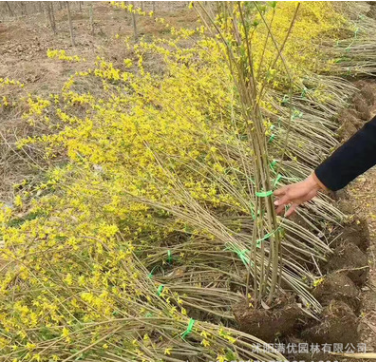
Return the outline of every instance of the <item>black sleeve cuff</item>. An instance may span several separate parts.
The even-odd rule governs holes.
[[[341,146],[314,171],[318,179],[329,189],[333,191],[336,191],[344,187],[353,180],[360,175],[376,164],[376,117],[375,117],[355,134],[345,143]]]

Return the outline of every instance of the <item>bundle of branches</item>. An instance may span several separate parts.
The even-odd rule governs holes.
[[[348,77],[367,76],[374,75],[376,65],[375,60],[375,47],[372,35],[376,29],[376,9],[368,3],[364,2],[350,7],[345,4],[341,6],[341,10],[346,17],[350,19],[345,33],[335,43],[331,42],[324,42],[323,45],[325,52],[330,58],[327,71],[333,74],[344,75]]]

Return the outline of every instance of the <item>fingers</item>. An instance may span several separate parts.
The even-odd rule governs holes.
[[[288,185],[284,186],[274,191],[274,195],[278,197],[279,196],[281,196],[285,194],[288,189]]]
[[[276,212],[277,214],[281,214],[284,210],[286,205],[290,204],[291,202],[290,197],[286,194],[287,190],[287,188],[286,187],[285,191],[280,191],[283,193],[279,194],[283,197],[281,197],[274,202],[274,206],[275,204],[277,207]],[[281,190],[284,188],[280,189]],[[276,196],[278,196],[277,194]]]
[[[276,198],[274,204],[277,208],[276,209],[277,214],[281,214],[284,210],[285,206],[291,205],[291,208],[286,212],[285,217],[287,217],[294,213],[299,205],[310,200],[317,195],[318,188],[312,186],[308,179],[294,184],[284,186],[280,188],[273,193]]]
[[[284,216],[287,217],[291,216],[296,210],[299,205],[297,204],[292,204],[292,205],[285,214]]]
[[[291,203],[291,198],[287,195],[285,195],[275,201],[274,204],[274,205],[279,206],[284,206]]]
[[[277,214],[281,214],[282,212],[283,210],[284,212],[285,206],[286,205],[279,205],[281,206],[277,207],[276,212]]]

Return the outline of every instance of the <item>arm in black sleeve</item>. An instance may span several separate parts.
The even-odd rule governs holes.
[[[315,174],[325,187],[333,191],[336,191],[344,187],[350,182],[376,164],[376,116],[370,122],[366,123],[364,127],[355,134],[345,143],[340,147],[315,170]]]

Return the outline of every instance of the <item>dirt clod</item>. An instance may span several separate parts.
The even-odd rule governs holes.
[[[357,220],[347,225],[343,228],[341,237],[336,239],[331,245],[331,247],[335,248],[339,246],[344,243],[351,243],[357,246],[361,251],[366,252],[369,246],[370,242],[370,238],[367,223],[365,219],[357,219]],[[342,203],[338,204],[343,212]],[[351,205],[348,206],[351,207]]]
[[[371,106],[374,104],[375,100],[375,99],[372,86],[368,84],[365,84],[361,89],[361,93],[364,98],[369,106]],[[375,9],[376,11],[376,8]]]
[[[359,307],[359,291],[355,285],[352,280],[343,273],[333,273],[326,276],[323,282],[314,289],[313,294],[322,305],[326,306],[330,304],[332,300],[342,301],[349,305],[353,310],[357,310]]]
[[[267,310],[250,308],[245,303],[234,306],[233,311],[237,322],[241,331],[251,334],[267,342],[273,342],[277,337],[286,336],[295,332],[295,328],[299,322],[300,318],[303,318],[303,312],[296,303],[289,304]]]
[[[365,220],[359,221],[361,220],[358,220],[359,224],[354,223],[353,225],[347,226],[344,230],[342,234],[342,238],[341,239],[345,242],[351,243],[357,246],[360,250],[365,251],[366,251],[369,246],[370,243],[369,234],[368,228],[366,223]]]
[[[369,270],[367,257],[359,248],[359,247],[349,242],[343,242],[342,244],[336,247],[334,251],[334,255],[330,259],[326,267],[329,272],[334,271],[338,271],[340,270],[346,272],[347,276],[357,285],[361,285],[366,282]]]
[[[326,344],[341,343],[345,344],[350,343],[355,344],[359,341],[358,324],[358,319],[350,307],[345,303],[341,301],[332,301],[329,305],[324,308],[320,323],[303,331],[301,336],[313,343]]]
[[[361,95],[363,94],[357,94],[353,99],[353,103],[356,110],[359,114],[360,118],[364,121],[368,121],[371,117],[369,106],[367,103],[366,99]]]
[[[339,118],[341,125],[339,131],[341,138],[345,139],[345,140],[351,137],[361,126],[361,124],[358,118],[349,112],[343,112]]]

